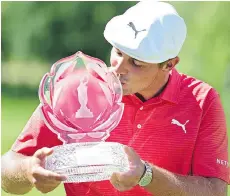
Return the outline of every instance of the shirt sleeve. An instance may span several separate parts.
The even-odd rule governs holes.
[[[228,143],[227,128],[225,116],[223,108],[218,94],[215,91],[212,95],[212,98],[207,99],[204,104],[203,113],[203,117],[201,122],[199,131],[194,151],[193,158],[192,169],[193,175],[195,175],[213,178],[218,178],[223,180],[229,184],[230,182],[230,176],[228,158]]]
[[[43,147],[51,147],[62,144],[62,141],[59,140],[57,135],[50,130],[48,128],[45,124],[43,120],[43,116],[41,112],[41,109],[42,105],[40,104],[36,109],[32,115],[22,131],[11,148],[12,151],[20,153],[28,156],[32,156],[37,150]]]

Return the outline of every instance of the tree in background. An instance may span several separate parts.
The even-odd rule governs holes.
[[[6,2],[2,3],[2,60],[6,61],[10,59],[19,60],[39,60],[53,62],[61,58],[72,54],[79,50],[84,51],[85,53],[105,60],[110,51],[110,47],[104,39],[103,34],[105,25],[114,15],[123,13],[127,8],[136,3],[137,2],[108,2],[103,2]]]
[[[80,50],[87,54],[101,59],[109,65],[109,55],[111,47],[106,41],[103,36],[104,27],[109,20],[114,16],[118,14],[122,14],[126,9],[138,2],[113,2],[109,1],[87,2],[75,1],[77,2],[2,2],[2,62],[12,61],[17,62],[31,62],[35,61],[47,65],[47,71],[51,64],[64,57],[71,55],[77,51]],[[181,61],[178,67],[179,70],[203,80],[214,86],[221,94],[225,91],[230,91],[229,83],[230,57],[230,27],[229,18],[230,2],[169,2],[175,6],[179,13],[185,20],[188,28],[188,32],[186,40],[180,55]],[[29,63],[24,63],[27,68],[33,66]],[[7,80],[2,81],[10,81],[7,77]],[[21,68],[16,69],[21,71]]]

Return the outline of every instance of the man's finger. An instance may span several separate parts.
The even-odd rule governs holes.
[[[133,149],[127,146],[124,146],[124,150],[127,156],[130,163],[131,163],[140,159],[138,155],[137,155]]]
[[[117,174],[115,173],[114,172],[110,178],[110,180],[111,184],[115,184],[115,183],[117,180]]]
[[[50,171],[45,169],[41,167],[39,167],[35,170],[37,171],[34,171],[32,175],[33,175],[34,178],[39,179],[50,181],[54,180],[57,181],[62,181],[66,180],[66,176]]]
[[[35,186],[39,191],[43,193],[47,193],[53,190],[58,186],[59,186],[60,183],[56,183],[58,184],[50,184],[52,185],[46,184],[36,184]]]

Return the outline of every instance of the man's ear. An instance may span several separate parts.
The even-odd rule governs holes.
[[[163,65],[162,70],[165,71],[169,71],[173,69],[179,62],[180,60],[178,56],[175,57],[175,58],[168,60],[169,61],[164,64],[166,65]]]

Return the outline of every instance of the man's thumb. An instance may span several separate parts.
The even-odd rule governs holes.
[[[51,155],[53,153],[53,149],[51,148],[44,147],[40,149],[35,152],[34,156],[40,159],[42,159],[46,157],[47,156]]]

